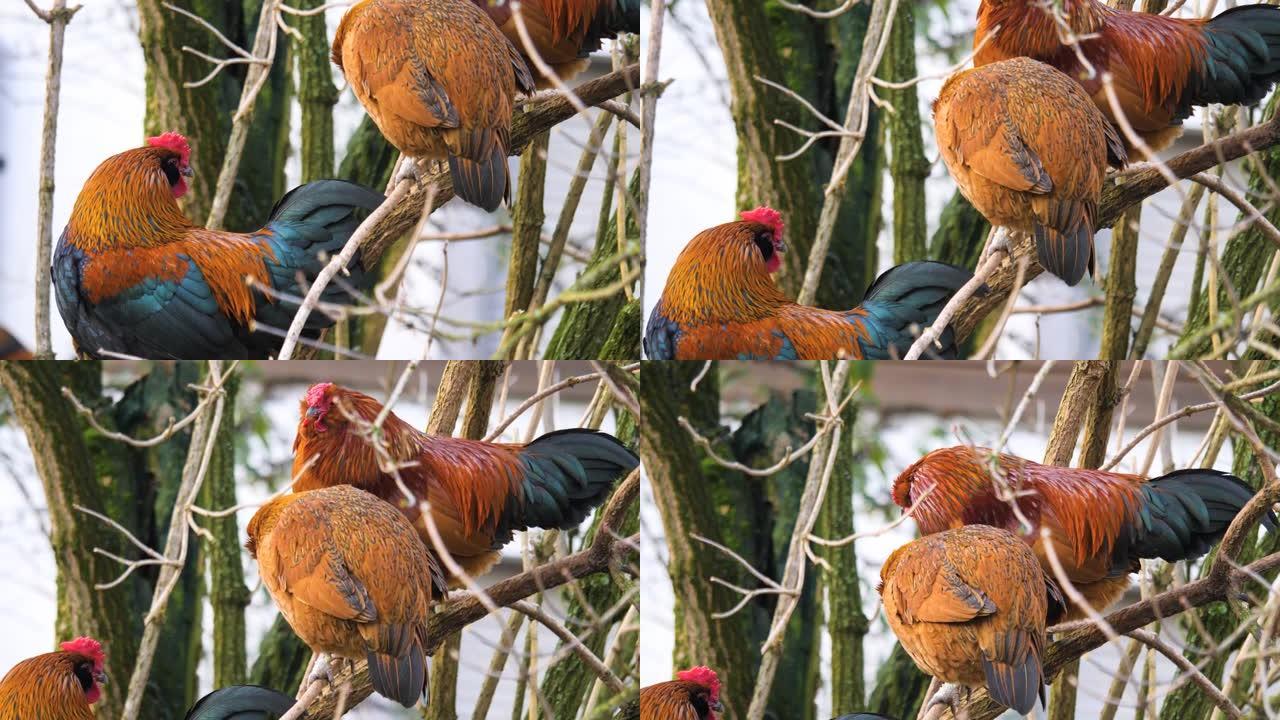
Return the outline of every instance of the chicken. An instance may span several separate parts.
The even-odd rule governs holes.
[[[95,716],[90,707],[100,699],[102,686],[108,682],[104,671],[105,655],[100,642],[88,637],[81,637],[61,643],[59,651],[43,654],[21,661],[0,679],[0,720],[92,720]]]
[[[788,299],[769,276],[781,267],[784,227],[781,214],[767,206],[740,213],[741,220],[701,231],[681,252],[669,274],[662,296],[649,317],[643,347],[649,359],[832,359],[841,356],[854,359],[889,359],[904,356],[920,330],[933,322],[950,297],[973,276],[967,270],[937,262],[912,262],[889,269],[872,284],[859,307],[845,311],[831,311],[800,305]],[[955,358],[957,350],[951,328],[946,329],[928,356]]]
[[[189,141],[175,131],[148,139],[146,146],[117,154],[100,164],[80,191],[53,257],[52,276],[58,308],[80,354],[96,357],[112,353],[159,359],[265,358],[278,350],[298,305],[281,299],[278,294],[301,295],[331,255],[339,252],[358,225],[357,209],[370,210],[382,203],[383,195],[338,179],[313,182],[292,190],[277,203],[265,228],[246,234],[207,230],[192,224],[176,203],[188,191],[187,178],[191,176]],[[365,289],[373,283],[357,260],[351,263],[345,285]],[[334,321],[323,313],[311,313],[304,336],[314,338]],[[322,295],[325,302],[351,302],[343,283],[333,282]],[[277,328],[276,334],[260,330],[261,325]]]
[[[925,536],[896,549],[882,565],[878,589],[889,626],[919,668],[940,680],[972,688],[985,685],[994,700],[1024,715],[1032,711],[1038,696],[1044,702],[1043,654],[1046,646],[1046,623],[1056,622],[1061,603],[1060,596],[1028,547],[1008,531],[984,525],[969,525]]]
[[[1034,528],[1024,538],[1048,573],[1053,573],[1039,529],[1048,528],[1055,553],[1067,577],[1095,610],[1103,611],[1128,588],[1130,572],[1136,572],[1141,558],[1161,558],[1169,562],[1201,557],[1220,539],[1238,512],[1254,496],[1254,490],[1233,475],[1210,469],[1181,470],[1149,480],[1136,475],[1044,465],[1007,454],[995,455],[985,448],[958,446],[932,451],[900,474],[893,484],[892,500],[903,509],[916,505],[913,516],[924,535],[972,524],[986,524],[1018,532],[1021,522],[1008,503],[999,498],[1016,491],[1019,511]],[[1083,608],[1071,606],[1068,620],[1088,617]],[[1006,492],[997,492],[997,481],[1005,486]],[[1274,517],[1266,519],[1268,527],[1275,527]]]
[[[677,679],[641,688],[639,702],[640,720],[715,720],[723,710],[719,697],[721,684],[715,672],[708,667],[700,666],[676,673]]]
[[[0,360],[28,360],[33,358],[32,353],[16,338],[4,328],[0,328]]]
[[[617,37],[619,33],[640,34],[639,0],[524,0],[520,3],[522,16],[533,47],[541,58],[562,81],[569,81],[589,65],[588,54],[601,48],[604,39]],[[526,52],[509,2],[497,0],[471,0],[490,16],[510,42],[520,51],[530,70],[536,73],[537,86],[542,89],[552,86]]]
[[[247,549],[258,562],[262,581],[293,630],[316,653],[351,660],[367,660],[374,690],[408,708],[427,695],[427,623],[433,594],[445,592],[439,567],[401,513],[373,495],[348,485],[337,485],[323,489],[282,495],[262,506],[249,522]]]
[[[520,54],[483,11],[468,0],[360,0],[343,17],[333,41],[332,60],[342,69],[354,92],[386,138],[402,152],[415,158],[448,162],[455,193],[466,201],[491,211],[510,198],[510,181],[507,163],[514,100],[517,92],[528,94],[534,90],[533,78]]]
[[[277,720],[296,704],[294,698],[270,689],[257,686],[239,685],[216,690],[205,696],[187,712],[184,720]]]
[[[1209,20],[1175,18],[1116,9],[1095,0],[1068,0],[1056,5],[1073,34],[1084,39],[1075,48],[1063,43],[1063,28],[1036,0],[981,0],[974,43],[979,47],[973,63],[978,66],[1023,56],[1049,63],[1081,84],[1103,114],[1114,121],[1115,116],[1102,82],[1103,73],[1111,73],[1120,110],[1145,143],[1157,151],[1169,145],[1181,132],[1180,124],[1196,107],[1214,104],[1252,104],[1262,99],[1280,76],[1280,8],[1270,5],[1253,5],[1231,8]]]
[[[1092,265],[1097,210],[1108,165],[1123,167],[1127,157],[1118,132],[1103,116],[1078,83],[1048,65],[1023,57],[958,72],[947,79],[933,105],[935,129],[941,156],[961,192],[992,225],[1033,235],[1040,264],[1067,284],[1076,286]]]
[[[431,515],[449,553],[471,577],[485,573],[499,558],[499,549],[513,538],[513,532],[531,527],[568,529],[577,527],[610,493],[616,481],[639,464],[636,456],[611,435],[586,429],[571,429],[548,433],[525,445],[494,443],[426,435],[391,413],[383,422],[380,435],[387,441],[388,459],[399,464],[400,479],[415,498],[408,502],[393,476],[381,470],[378,452],[365,433],[382,410],[382,405],[370,396],[326,382],[309,388],[300,406],[301,416],[294,444],[293,490],[299,492],[348,483],[368,491],[402,509],[429,547],[433,547],[425,518],[421,513],[421,500],[429,500]]]

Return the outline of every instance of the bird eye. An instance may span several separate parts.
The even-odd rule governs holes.
[[[73,671],[82,688],[86,693],[93,687],[94,681],[92,664],[88,662],[80,662],[75,665]]]
[[[764,261],[769,261],[774,255],[775,251],[772,233],[765,231],[761,231],[754,235],[753,240],[761,252]]]
[[[179,183],[181,176],[177,158],[169,157],[162,162],[162,168],[166,176],[168,182],[171,186],[175,186]]]

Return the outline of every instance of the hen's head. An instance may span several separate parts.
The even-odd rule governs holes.
[[[690,699],[696,710],[698,717],[707,720],[715,720],[717,713],[723,712],[723,707],[719,697],[721,684],[716,673],[707,666],[698,666],[690,669],[678,672],[676,676],[678,680],[698,685],[701,690],[692,694]]]
[[[322,382],[311,386],[306,392],[302,401],[300,410],[302,427],[311,429],[317,432],[323,433],[329,430],[329,419],[330,413],[333,408],[334,397],[339,391],[338,386],[330,382]]]
[[[781,265],[781,255],[786,249],[783,239],[784,223],[779,212],[766,206],[762,206],[740,213],[741,222],[746,224],[751,232],[750,239],[758,251],[767,271],[771,273],[777,271]]]
[[[174,198],[180,198],[188,192],[187,178],[193,177],[193,171],[189,163],[191,151],[188,140],[178,132],[170,131],[158,136],[148,138],[145,145],[152,151],[151,155],[162,173]]]
[[[92,704],[101,698],[101,686],[108,682],[104,671],[105,657],[101,644],[91,637],[78,637],[73,640],[61,643],[60,648],[66,655],[71,664],[71,670],[85,696],[87,703]]]

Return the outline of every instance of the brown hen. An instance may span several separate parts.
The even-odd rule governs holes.
[[[1061,597],[1027,545],[1006,530],[980,525],[971,525],[922,537],[895,550],[882,567],[879,588],[888,623],[902,645],[923,671],[941,680],[971,688],[986,685],[993,699],[1025,715],[1032,710],[1038,696],[1043,703],[1042,659],[1046,641],[1046,623],[1055,622],[1061,610]]]
[[[639,34],[639,0],[522,0],[521,14],[532,45],[542,59],[561,80],[570,80],[589,65],[588,53],[601,48],[603,38],[615,38],[620,32]],[[554,86],[538,69],[526,51],[510,3],[504,0],[471,0],[488,14],[526,60],[529,68],[535,73],[539,89]]]
[[[494,210],[509,197],[509,175],[507,165],[515,94],[533,92],[533,78],[520,54],[484,12],[467,0],[361,0],[344,15],[334,39],[331,58],[342,69],[355,94],[386,137],[399,151],[416,158],[448,162],[456,195],[486,210]]]
[[[366,659],[375,691],[410,708],[426,696],[428,676],[426,647],[428,614],[433,594],[444,587],[439,568],[405,518],[395,508],[372,495],[346,484],[320,490],[282,495],[261,507],[249,523],[247,549],[259,563],[262,580],[291,627],[314,652],[352,660]]]
[[[100,643],[92,638],[82,637],[61,644],[59,651],[39,655],[19,662],[0,679],[0,720],[93,720],[94,716],[91,706],[101,698],[101,687],[107,680],[104,671],[105,656]]]
[[[1015,58],[956,73],[947,80],[932,108],[940,154],[963,195],[994,225],[1034,236],[1040,265],[1070,285],[1076,285],[1091,266],[1097,209],[1108,164],[1121,168],[1127,160],[1121,138],[1078,83],[1048,65],[1026,58]]]

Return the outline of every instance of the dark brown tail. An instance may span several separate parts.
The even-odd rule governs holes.
[[[448,160],[455,193],[464,200],[487,211],[494,211],[505,201],[510,202],[510,181],[507,163],[507,143],[504,136],[497,131],[485,129],[459,132],[459,154],[450,154]]]
[[[420,642],[414,641],[402,656],[397,656],[370,651],[367,655],[368,666],[373,687],[376,692],[399,703],[407,708],[413,708],[421,698],[425,704],[428,699],[428,683],[429,675],[428,664]]]

